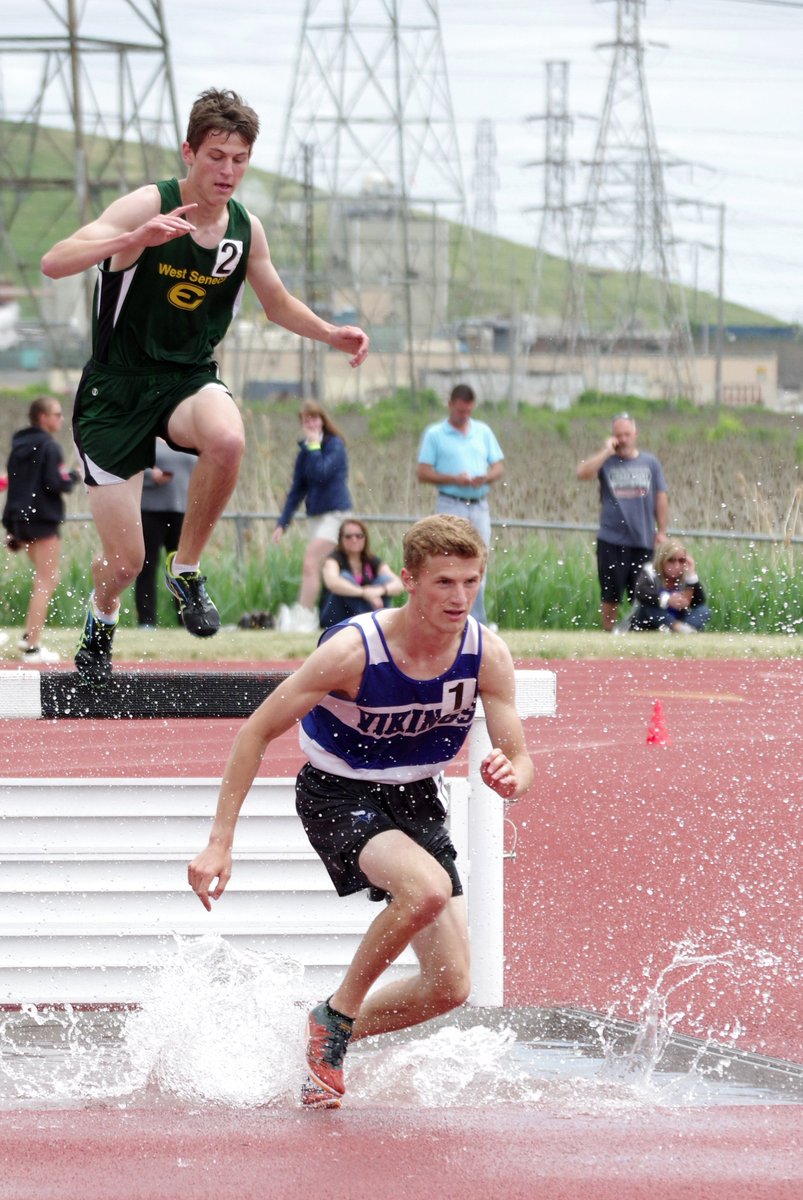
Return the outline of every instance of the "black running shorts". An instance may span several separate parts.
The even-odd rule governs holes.
[[[439,795],[436,781],[431,778],[403,785],[372,782],[327,774],[307,763],[298,774],[296,786],[296,808],[311,844],[323,862],[339,895],[344,896],[368,888],[372,901],[388,899],[388,893],[373,886],[358,866],[359,855],[370,839],[382,831],[401,830],[436,859],[451,878],[453,896],[463,895],[463,890],[455,861],[457,855],[445,825],[446,809]]]
[[[40,521],[27,521],[11,519],[6,527],[9,533],[20,543],[29,543],[53,537],[60,537],[60,523]]]
[[[652,551],[648,548],[614,545],[598,538],[597,545],[597,566],[602,601],[618,605],[624,592],[632,604],[633,602],[635,583],[642,566],[652,558]]]
[[[84,480],[88,486],[117,483],[128,479],[155,463],[155,437],[162,436],[172,448],[194,453],[195,448],[176,445],[168,436],[167,427],[171,414],[182,401],[207,387],[213,387],[229,397],[229,391],[219,379],[215,363],[175,370],[165,369],[149,374],[129,373],[90,362],[85,368],[77,391],[73,415],[73,438],[83,465]]]

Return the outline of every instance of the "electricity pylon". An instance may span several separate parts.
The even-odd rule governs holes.
[[[612,45],[613,57],[590,173],[586,199],[582,207],[574,264],[571,307],[571,347],[586,367],[586,384],[621,393],[639,389],[642,382],[633,359],[653,354],[652,373],[664,398],[694,397],[694,355],[683,291],[679,285],[661,157],[657,146],[646,81],[640,22],[645,0],[616,0],[616,38]],[[593,378],[587,372],[589,352],[594,357]]]
[[[497,231],[497,218],[496,195],[499,185],[499,175],[496,167],[497,157],[497,147],[494,122],[486,117],[477,122],[475,141],[475,165],[473,179],[473,228],[494,236]]]
[[[23,319],[40,323],[54,362],[60,366],[85,355],[91,278],[53,283],[42,278],[38,260],[50,244],[93,218],[117,195],[180,168],[177,108],[161,0],[32,0],[13,20],[20,33],[12,34],[10,21],[5,21],[0,41],[0,288],[19,304]]]
[[[570,264],[572,251],[571,216],[572,207],[569,201],[569,176],[570,172],[568,142],[571,123],[568,100],[569,63],[565,61],[546,61],[546,109],[544,115],[529,118],[529,120],[544,120],[544,159],[526,165],[543,167],[543,198],[541,204],[528,207],[527,211],[540,212],[531,300],[533,311],[537,312],[540,307],[544,260],[547,253],[552,253]]]
[[[430,337],[448,324],[457,248],[450,223],[465,224],[466,204],[437,1],[433,0],[305,0],[297,60],[286,115],[279,166],[272,239],[281,231],[286,239],[282,254],[283,274],[292,287],[306,281],[308,301],[334,317],[357,320],[371,332],[375,353],[386,351],[394,373],[397,358],[406,364],[406,380],[390,379],[391,384],[405,383],[414,394]],[[302,203],[313,203],[317,215],[313,270],[292,233],[310,225],[301,212]],[[300,183],[304,150],[314,158],[314,180],[303,201]]]
[[[572,125],[568,102],[569,62],[552,60],[545,63],[545,113],[529,117],[529,121],[544,121],[544,151],[542,159],[529,162],[526,166],[537,166],[543,170],[543,193],[541,203],[528,206],[524,211],[540,213],[532,276],[529,287],[527,310],[536,318],[526,333],[519,325],[515,355],[517,371],[519,359],[534,351],[535,343],[552,345],[552,371],[542,375],[538,397],[553,405],[557,394],[565,393],[565,381],[560,366],[564,366],[570,294],[571,260],[573,252],[572,217],[575,207],[569,200],[570,173],[569,138]],[[554,277],[551,300],[558,310],[554,316],[546,317],[543,291],[544,269],[547,257],[555,258],[563,286],[562,294],[556,290],[557,276]],[[511,372],[511,391],[515,406],[515,392],[519,385],[518,375]],[[559,365],[558,355],[564,356]]]

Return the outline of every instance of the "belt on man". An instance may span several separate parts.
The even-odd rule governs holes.
[[[485,497],[467,498],[456,496],[443,492],[439,492],[439,494],[445,497],[458,502],[470,505],[479,504]]]

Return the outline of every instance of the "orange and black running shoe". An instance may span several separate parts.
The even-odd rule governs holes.
[[[323,1001],[310,1012],[308,1019],[306,1050],[308,1077],[302,1086],[301,1100],[304,1107],[339,1107],[345,1088],[343,1065],[346,1052],[352,1034],[353,1020],[331,1009],[327,1001]]]

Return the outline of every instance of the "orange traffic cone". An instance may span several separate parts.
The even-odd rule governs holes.
[[[668,746],[670,741],[660,700],[656,700],[654,704],[652,716],[648,730],[646,740],[647,744],[653,745]]]

